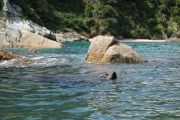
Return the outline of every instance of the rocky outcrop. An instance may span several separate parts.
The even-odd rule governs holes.
[[[30,59],[19,56],[6,51],[0,50],[0,61],[5,60],[10,60],[15,59],[22,63],[32,63],[32,61]]]
[[[10,0],[3,0],[4,4],[3,8],[1,12],[1,14],[4,16],[0,16],[0,40],[1,44],[0,45],[0,49],[8,48],[13,47],[17,48],[18,47],[24,47],[29,49],[44,48],[62,48],[63,46],[62,44],[51,40],[44,37],[48,37],[53,35],[52,32],[44,27],[40,26],[37,24],[29,20],[25,20],[21,19],[22,13],[22,12],[21,8],[16,5],[15,5],[8,1]]]
[[[44,27],[40,26],[37,24],[29,20],[24,20],[20,18],[24,15],[23,14],[22,9],[18,6],[14,4],[13,4],[8,0],[3,0],[4,4],[3,9],[4,14],[7,14],[8,12],[8,17],[6,16],[4,17],[7,17],[6,22],[6,26],[12,28],[17,29],[21,31],[28,31],[32,32],[37,33],[40,35],[44,36],[48,34],[51,34],[51,31]]]
[[[39,48],[62,48],[65,46],[62,43],[56,42],[39,35],[36,33],[32,33],[27,31],[23,32],[21,32],[17,29],[12,28],[10,29],[6,29],[8,30],[1,32],[0,30],[0,41],[1,39],[0,49],[9,48],[13,47],[14,48],[19,48],[19,47],[31,49],[33,50]]]
[[[27,31],[34,33],[38,33],[36,34],[43,36],[53,35],[50,33],[52,33],[51,31],[44,27],[40,26],[37,24],[29,20],[24,20],[19,17],[10,17],[7,22],[7,24],[6,22],[7,26],[13,28],[18,29],[22,32]]]
[[[29,20],[25,20],[21,19],[22,15],[22,11],[21,8],[16,5],[12,4],[9,0],[3,0],[3,5],[4,5],[2,10],[0,13],[1,14],[3,14],[0,17],[0,40],[1,44],[0,45],[0,49],[8,48],[13,47],[27,47],[27,44],[29,44],[29,47],[40,48],[61,48],[62,46],[62,44],[55,42],[52,41],[43,37],[39,37],[41,36],[45,36],[46,37],[51,36],[53,35],[51,31],[44,27],[40,26],[37,24]],[[28,34],[25,32],[28,32],[30,38],[28,39],[26,38],[25,40],[27,41],[22,41],[25,39],[20,37],[22,37],[22,33],[26,35],[23,36],[25,36]],[[34,43],[29,43],[30,41]],[[31,35],[33,36],[30,36]],[[35,40],[32,40],[33,39]],[[21,42],[20,41],[21,39]],[[38,45],[35,45],[36,44]]]
[[[59,43],[48,39],[37,34],[29,32],[24,32],[23,31],[22,36],[20,40],[20,46],[24,48],[32,49],[43,48],[62,48],[65,46],[61,43]]]
[[[88,38],[84,36],[79,34],[76,32],[69,32],[65,33],[57,33],[55,34],[56,38],[57,41],[61,42],[70,41],[70,42],[83,40],[87,40]]]
[[[86,62],[97,63],[104,63],[102,64],[111,63],[143,63],[144,61],[131,47],[122,43],[119,43],[114,37],[106,36],[98,36],[90,40],[91,42],[91,44],[88,51],[86,58]]]
[[[18,6],[14,4],[9,0],[3,0],[3,5],[4,5],[2,10],[0,13],[1,14],[0,17],[0,40],[1,44],[0,45],[0,49],[2,49],[12,47],[22,47],[45,48],[61,48],[63,45],[60,43],[49,41],[50,39],[52,40],[56,40],[59,42],[69,41],[73,41],[86,40],[87,38],[81,35],[76,32],[74,32],[60,33],[56,34],[52,32],[46,28],[35,23],[29,20],[26,20],[22,19],[23,13],[22,9]],[[21,35],[27,32],[32,32],[27,34],[30,34],[33,36],[28,35],[31,38],[27,39],[26,37],[21,38],[23,35]],[[30,41],[33,41],[33,43],[30,43]],[[40,39],[41,40],[38,40],[36,39]],[[39,37],[42,36],[44,37]],[[47,38],[49,39],[44,39]],[[35,40],[31,40],[34,39],[35,39]],[[31,49],[33,48],[28,48]]]

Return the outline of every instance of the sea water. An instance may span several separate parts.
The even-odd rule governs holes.
[[[59,49],[39,49],[36,54],[28,54],[27,50],[23,49],[8,49],[8,51],[31,58],[34,62],[31,64],[23,64],[13,60],[0,62],[0,120],[41,120],[47,120],[75,120],[73,119],[82,120],[122,120],[176,120],[180,119],[180,43],[158,43],[154,42],[148,43],[137,43],[129,42],[126,43],[134,48],[149,63],[139,64],[109,64],[105,65],[97,64],[88,64],[84,62],[84,59],[89,47],[89,42],[73,42],[64,44],[68,47],[67,48]],[[117,80],[106,80],[98,79],[98,76],[109,71],[117,71]]]

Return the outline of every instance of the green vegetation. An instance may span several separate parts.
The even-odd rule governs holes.
[[[23,9],[24,13],[24,19],[30,19],[39,24],[45,26],[50,29],[56,32],[61,31],[72,31],[74,30],[88,36],[94,36],[100,34],[109,34],[113,35],[117,37],[130,38],[157,38],[177,36],[179,37],[180,21],[180,0],[120,0],[10,0],[18,5]]]
[[[0,1],[0,10],[1,10],[3,5],[3,1],[1,0]]]

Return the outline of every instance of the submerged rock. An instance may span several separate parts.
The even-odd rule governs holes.
[[[6,51],[2,50],[0,50],[0,61],[3,60],[10,60],[15,59],[22,63],[32,63],[32,60],[31,60],[27,58],[16,55]]]
[[[17,56],[8,52],[1,50],[0,51],[0,60],[7,60],[16,59],[17,57]]]
[[[143,57],[142,59],[130,46],[120,43],[113,37],[107,36],[97,36],[91,40],[91,44],[88,51],[86,58],[86,62],[99,63],[133,63],[144,63]]]

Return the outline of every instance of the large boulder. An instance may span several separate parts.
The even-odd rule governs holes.
[[[101,60],[101,63],[143,63],[144,61],[131,47],[125,44],[121,43],[119,44],[117,44],[110,47],[108,49]]]
[[[91,40],[91,44],[88,51],[86,58],[86,62],[97,63],[104,63],[102,64],[111,63],[143,63],[144,61],[131,47],[122,43],[119,43],[114,37],[106,36],[97,36]]]
[[[103,57],[108,48],[113,45],[117,43],[117,42],[113,37],[105,36],[97,36],[90,40],[91,41],[91,45],[90,46],[86,57],[86,61],[88,62],[99,63]]]
[[[22,36],[20,40],[20,43],[21,47],[22,47],[30,49],[45,48],[62,48],[65,46],[61,43],[59,43],[46,38],[39,35],[35,33],[28,32],[24,32],[23,31]]]

